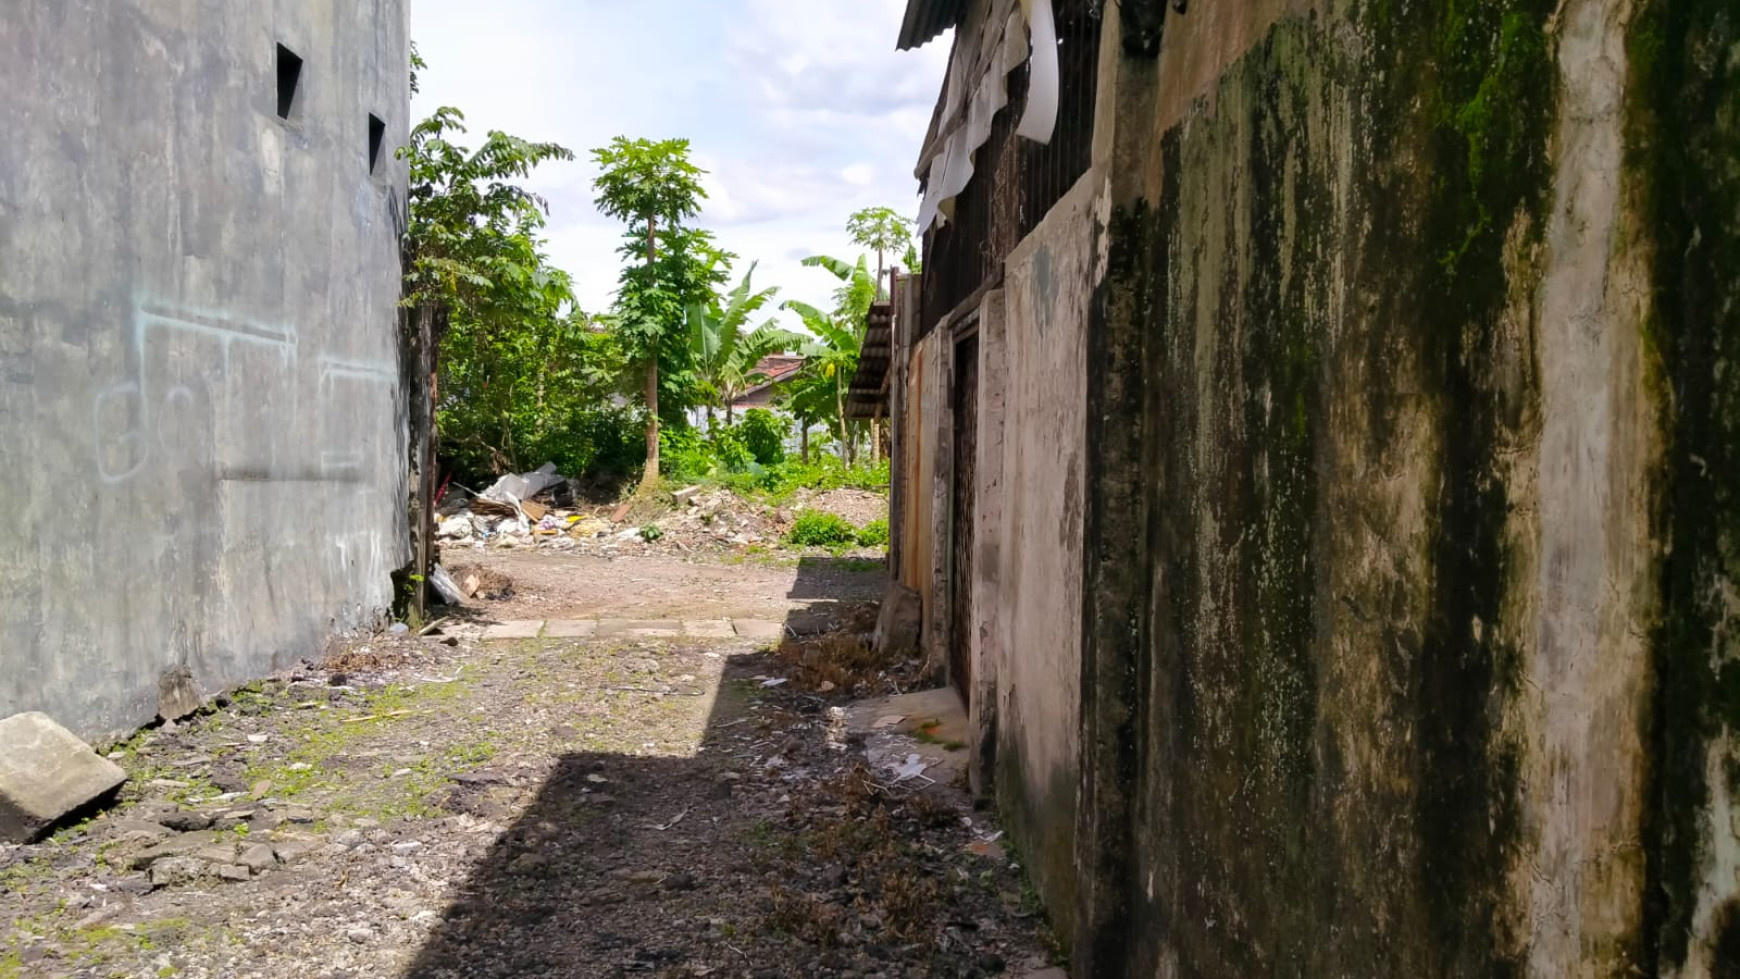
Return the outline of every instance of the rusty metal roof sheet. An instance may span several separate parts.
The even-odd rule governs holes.
[[[899,50],[911,50],[929,42],[957,24],[965,8],[965,0],[909,0],[897,46]]]
[[[869,314],[866,334],[861,347],[858,368],[850,383],[846,398],[846,417],[853,419],[879,418],[887,415],[887,394],[892,352],[893,304],[885,302],[873,305]]]

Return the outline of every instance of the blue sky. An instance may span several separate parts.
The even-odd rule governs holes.
[[[580,303],[589,313],[607,310],[617,275],[620,226],[595,212],[589,151],[617,136],[690,139],[711,198],[699,222],[741,257],[738,273],[757,259],[756,285],[780,285],[783,297],[825,304],[836,282],[826,272],[801,267],[802,256],[822,252],[849,258],[857,254],[842,230],[847,216],[860,207],[885,204],[915,215],[919,201],[912,171],[947,64],[947,37],[912,53],[893,50],[906,0],[492,0],[413,0],[411,31],[428,66],[412,111],[419,119],[440,104],[459,107],[476,136],[490,129],[561,143],[580,155],[575,163],[549,165],[529,185],[550,200],[549,250],[555,263],[573,274]]]

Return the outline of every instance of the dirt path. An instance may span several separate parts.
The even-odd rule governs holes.
[[[512,595],[505,600],[474,603],[481,615],[490,620],[600,618],[781,619],[792,611],[818,604],[875,602],[881,598],[884,581],[880,563],[844,558],[782,556],[724,562],[664,557],[604,558],[535,551],[456,549],[444,556],[457,576],[472,567],[502,572],[512,580]]]
[[[764,651],[746,639],[549,639],[509,642],[381,637],[346,649],[326,668],[311,668],[238,694],[222,707],[171,730],[150,731],[117,753],[131,775],[126,804],[40,845],[0,852],[0,978],[149,976],[369,979],[388,977],[818,976],[895,979],[1019,974],[1042,963],[1046,942],[1028,890],[989,822],[956,790],[869,767],[842,729],[843,694],[799,691],[818,664]],[[774,616],[880,590],[880,570],[727,567],[531,556],[491,562],[527,584],[525,594],[486,615]]]

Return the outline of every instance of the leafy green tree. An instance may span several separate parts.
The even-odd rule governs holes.
[[[676,353],[686,353],[686,345],[665,343],[672,333],[686,326],[688,306],[705,299],[724,274],[715,272],[718,262],[708,260],[712,239],[686,223],[697,217],[706,194],[699,180],[705,173],[689,161],[689,141],[681,139],[657,141],[620,137],[591,154],[602,171],[594,185],[599,211],[629,224],[622,254],[631,260],[621,277],[616,308],[617,328],[633,365],[645,371],[646,453],[643,486],[655,486],[659,478],[660,374],[669,347],[677,347]]]
[[[532,142],[492,130],[475,152],[452,139],[465,131],[461,111],[444,106],[416,126],[399,154],[409,168],[408,223],[402,242],[404,324],[403,353],[412,397],[409,421],[416,502],[411,515],[417,557],[413,572],[415,613],[421,615],[426,602],[425,582],[432,556],[432,507],[436,489],[437,407],[441,402],[439,378],[451,324],[504,323],[529,309],[550,317],[571,301],[567,279],[546,265],[537,238],[547,211],[545,202],[519,185],[538,165],[555,160],[571,160],[574,154],[557,144]],[[413,85],[423,60],[413,52]]]
[[[406,304],[437,307],[447,315],[472,313],[490,306],[521,302],[527,290],[541,293],[555,287],[566,300],[567,279],[545,263],[537,234],[545,225],[547,202],[517,184],[544,162],[574,160],[574,153],[557,144],[532,142],[492,130],[481,147],[472,152],[449,137],[466,132],[459,109],[441,107],[414,128],[400,156],[408,162],[410,220],[404,240]]]
[[[693,369],[701,395],[707,406],[708,428],[712,427],[714,408],[723,408],[728,426],[733,422],[734,402],[763,377],[756,370],[757,363],[768,354],[799,349],[807,339],[777,326],[771,319],[749,332],[747,322],[779,294],[776,286],[755,292],[751,282],[756,267],[753,263],[736,288],[725,298],[714,294],[707,303],[693,303],[688,311]]]
[[[912,230],[914,223],[893,209],[885,207],[875,207],[861,210],[848,217],[847,230],[854,243],[875,252],[877,258],[876,285],[879,295],[886,272],[885,254],[910,252],[913,238]]]

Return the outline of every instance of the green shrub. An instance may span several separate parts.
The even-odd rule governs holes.
[[[858,531],[850,522],[835,514],[817,511],[805,510],[798,515],[787,538],[790,543],[800,546],[827,547],[838,547],[849,546],[857,541]]]
[[[857,539],[859,544],[866,547],[885,547],[889,544],[890,536],[889,520],[884,519],[877,519],[867,524],[859,530]]]
[[[790,422],[766,409],[755,408],[747,410],[741,422],[734,430],[740,436],[742,443],[757,463],[763,466],[777,465],[786,461],[785,442],[790,432]]]
[[[663,537],[663,533],[662,528],[655,524],[649,524],[640,528],[639,533],[642,539],[647,542],[655,542],[659,540]]]

